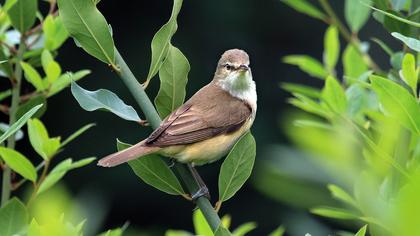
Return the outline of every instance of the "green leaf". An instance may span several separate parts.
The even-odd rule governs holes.
[[[61,74],[61,69],[60,65],[56,62],[55,61],[51,61],[47,66],[46,71],[45,70],[47,77],[49,83],[54,83],[58,78]]]
[[[224,161],[221,167],[219,177],[218,183],[219,193],[219,201],[222,202],[227,200],[234,196],[235,193],[239,190],[249,177],[251,174],[254,162],[255,161],[256,149],[255,139],[253,138],[252,134],[248,132],[236,143]]]
[[[44,192],[50,188],[55,184],[61,179],[63,178],[66,173],[70,170],[72,162],[73,161],[69,158],[61,162],[50,171],[52,172],[49,173],[41,184],[38,190],[37,194],[42,194],[40,193]]]
[[[371,38],[372,41],[376,43],[390,56],[394,54],[394,53],[391,48],[387,45],[381,40],[377,38]]]
[[[268,235],[269,236],[283,236],[283,235],[285,232],[285,227],[283,226],[279,226],[279,227]]]
[[[355,235],[356,236],[365,236],[367,229],[367,225],[363,226]]]
[[[19,0],[9,9],[8,13],[11,23],[14,28],[18,30],[22,33],[24,33],[30,29],[35,22],[38,4],[37,0]]]
[[[177,22],[177,17],[180,11],[182,4],[183,0],[174,0],[173,5],[172,12],[170,18],[167,23],[164,24],[154,36],[151,43],[151,48],[152,54],[151,59],[151,63],[148,74],[145,84],[147,85],[150,81],[158,72],[168,54],[171,40],[172,37],[175,33],[178,27]]]
[[[324,102],[328,105],[331,110],[335,112],[340,114],[344,114],[346,112],[347,106],[347,101],[345,93],[343,88],[335,78],[331,76],[328,76],[326,80],[325,85],[322,91],[322,98]]]
[[[71,91],[73,95],[83,109],[87,111],[92,111],[100,109],[104,109],[108,111],[113,113],[123,119],[136,122],[141,120],[136,112],[132,106],[127,105],[114,93],[110,91],[105,89],[101,89],[94,91],[85,90],[74,82],[71,82]]]
[[[31,117],[35,118],[39,118],[44,114],[47,109],[47,101],[44,95],[39,95],[34,97],[33,97],[29,100],[19,106],[16,112],[16,115],[17,119],[18,119],[24,115],[31,109],[36,106],[39,105],[43,104],[43,106]]]
[[[1,157],[10,168],[14,171],[18,173],[25,178],[32,181],[33,182],[35,182],[37,178],[37,174],[35,168],[29,160],[24,156],[15,150],[3,147],[0,147],[0,155]]]
[[[58,0],[59,14],[64,25],[69,34],[77,40],[85,51],[91,55],[104,62],[113,65],[115,60],[115,54],[114,43],[105,18],[98,10],[92,1],[82,0]]]
[[[417,27],[420,27],[420,23],[408,20],[404,18],[400,17],[396,15],[371,6],[364,4],[367,6],[368,6],[374,10],[389,17],[404,23],[410,25]]]
[[[181,105],[183,104],[185,97],[185,87],[187,83],[188,78],[187,78],[190,67],[189,63],[187,59],[182,53],[179,49],[169,44],[169,50],[168,55],[159,71],[160,82],[161,82],[160,88],[155,100],[156,107],[161,117],[164,118]]]
[[[21,65],[25,75],[25,77],[27,80],[29,82],[35,87],[37,91],[42,91],[45,89],[44,86],[43,80],[35,68],[33,68],[30,64],[23,62],[21,62]]]
[[[295,10],[299,12],[307,15],[317,19],[323,20],[327,18],[324,13],[322,13],[319,9],[308,2],[309,1],[303,0],[280,0],[284,3]]]
[[[214,235],[213,234],[212,230],[206,220],[203,214],[200,209],[198,209],[193,212],[193,222],[195,233],[195,235],[210,236]]]
[[[51,86],[48,92],[48,96],[52,96],[59,92],[70,85],[73,80],[75,82],[81,79],[91,73],[91,71],[89,70],[82,70],[75,73],[68,72],[64,74],[61,75]]]
[[[95,160],[96,160],[96,157],[88,157],[90,158],[85,158],[78,161],[72,163],[71,168],[72,169],[80,168],[85,166],[91,163]]]
[[[333,74],[335,66],[336,66],[339,56],[340,50],[340,45],[338,35],[338,29],[334,26],[329,26],[325,34],[324,41],[324,50],[323,59],[324,63],[330,74]]]
[[[322,106],[317,102],[310,98],[300,94],[294,94],[296,98],[289,99],[289,103],[307,112],[315,114],[322,117],[329,117],[330,113],[327,109]]]
[[[16,4],[17,0],[7,0],[4,5],[3,5],[1,9],[3,10],[1,11],[7,12],[11,9],[10,8]]]
[[[187,231],[181,230],[170,230],[172,229],[165,231],[165,236],[194,236],[194,235]]]
[[[391,33],[392,36],[400,40],[406,45],[413,50],[420,52],[420,40],[414,39],[416,38],[407,37],[397,32],[395,32]]]
[[[44,20],[43,25],[42,25],[45,38],[44,44],[46,49],[51,50],[55,50],[59,48],[66,40],[69,36],[67,31],[64,26],[60,17],[55,17],[51,15],[48,15]]]
[[[28,231],[27,236],[42,236],[41,228],[39,224],[37,222],[35,218],[33,218],[28,228]]]
[[[244,236],[248,233],[253,230],[257,227],[257,224],[254,222],[249,222],[241,225],[232,232],[233,235],[236,236]]]
[[[91,123],[82,127],[75,132],[67,138],[61,143],[61,147],[63,147],[85,132],[92,127],[96,125],[97,124]]]
[[[1,91],[0,94],[0,101],[1,101],[7,98],[12,95],[12,90],[10,89],[6,89],[8,90]]]
[[[47,71],[48,66],[50,62],[54,61],[54,59],[50,52],[51,51],[49,51],[45,49],[44,49],[41,54],[41,63],[44,71]]]
[[[396,83],[392,81],[386,79],[379,76],[372,75],[370,78],[372,85],[372,89],[376,92],[383,107],[388,115],[392,117],[399,122],[404,126],[409,129],[413,132],[418,135],[420,134],[420,109],[419,105],[414,97],[405,89]]]
[[[0,210],[0,235],[5,236],[21,235],[25,229],[28,223],[29,215],[25,205],[16,198],[13,198],[5,204]]]
[[[123,230],[119,228],[114,229],[110,230],[109,230],[98,235],[101,236],[122,236],[123,234]]]
[[[358,208],[358,206],[356,202],[346,191],[339,187],[335,185],[329,183],[328,188],[331,193],[333,197],[343,202],[344,203],[348,204],[353,207]]]
[[[291,93],[300,94],[310,97],[314,98],[318,98],[321,96],[321,92],[316,88],[308,86],[298,84],[288,83],[282,83],[281,86],[283,89]]]
[[[60,147],[60,137],[53,138],[49,138],[48,132],[47,130],[41,121],[35,118],[28,121],[28,134],[30,142],[35,151],[45,160],[49,160],[51,158],[56,154]]]
[[[324,79],[327,77],[328,73],[324,68],[322,64],[317,60],[309,56],[303,55],[290,55],[283,58],[283,62],[289,64],[298,66],[301,70],[307,73],[312,76],[320,79]]]
[[[214,234],[214,236],[229,236],[233,235],[222,225],[219,225]]]
[[[353,213],[344,209],[329,207],[317,207],[312,209],[311,208],[311,213],[322,216],[330,218],[348,220],[353,220],[358,218],[358,216],[357,216]]]
[[[368,66],[364,63],[363,57],[360,53],[353,45],[349,44],[344,51],[343,55],[343,59],[344,75],[353,78],[358,78],[364,73],[368,70]]]
[[[370,15],[371,9],[367,7],[358,0],[346,0],[345,3],[345,18],[347,23],[350,27],[353,33],[354,32],[358,32],[365,24],[368,20]]]
[[[183,189],[176,176],[163,160],[157,155],[151,154],[142,157],[128,162],[128,163],[136,175],[142,179],[146,183],[160,190],[169,194],[176,195],[181,195],[185,194]],[[131,145],[121,142],[117,139],[117,147],[119,151],[127,148],[131,146]]]
[[[417,85],[419,77],[419,70],[416,70],[416,64],[414,55],[407,53],[404,57],[402,63],[402,69],[400,72],[400,76],[405,83],[411,87],[414,94],[417,94]]]
[[[42,106],[42,104],[39,105],[34,107],[30,110],[17,121],[5,132],[0,136],[0,143],[4,142],[8,137],[12,135],[17,131],[26,123],[28,119],[34,115]]]

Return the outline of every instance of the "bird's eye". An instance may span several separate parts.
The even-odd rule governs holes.
[[[233,66],[229,64],[226,64],[225,67],[227,70],[232,70],[233,68]]]

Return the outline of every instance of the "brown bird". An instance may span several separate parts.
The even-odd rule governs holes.
[[[171,113],[149,137],[125,150],[109,155],[98,162],[98,166],[112,167],[151,153],[156,153],[173,158],[177,161],[194,165],[200,165],[217,160],[226,155],[239,138],[249,130],[255,118],[257,107],[257,99],[256,88],[249,65],[249,56],[244,50],[232,49],[225,52],[219,60],[213,80],[201,89],[180,107]]]

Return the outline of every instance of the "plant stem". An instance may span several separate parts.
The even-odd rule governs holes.
[[[11,126],[16,120],[16,115],[20,100],[20,92],[21,86],[22,70],[20,62],[22,60],[23,54],[26,49],[25,38],[26,37],[22,36],[20,42],[19,49],[17,55],[17,59],[15,68],[14,77],[12,80],[12,91],[11,106],[9,112],[9,125]],[[11,178],[11,169],[5,164],[3,171],[2,189],[1,202],[1,207],[7,202],[10,197],[12,187]],[[14,149],[16,140],[15,139],[15,135],[11,135],[7,141],[7,148]]]
[[[161,122],[161,120],[154,106],[145,92],[142,86],[135,77],[119,53],[117,49],[115,49],[116,55],[115,61],[119,68],[118,74],[128,88],[145,115],[147,120],[154,129],[158,128]],[[206,197],[199,197],[196,201],[197,206],[199,207],[214,232],[220,226],[220,219],[213,207],[209,201]],[[176,170],[190,193],[194,193],[199,188],[192,175],[192,174],[185,165],[180,163],[176,163]]]
[[[380,74],[384,74],[381,68],[375,63],[368,53],[361,50],[361,43],[359,39],[356,34],[351,34],[350,32],[338,17],[335,13],[334,11],[327,0],[319,0],[319,2],[321,6],[330,18],[330,23],[336,26],[340,33],[346,40],[349,43],[355,47],[358,52],[362,55],[363,59],[368,66],[376,72]]]

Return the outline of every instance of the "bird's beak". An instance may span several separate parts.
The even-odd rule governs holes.
[[[248,71],[249,69],[250,68],[246,65],[243,64],[239,66],[239,70],[242,72]]]

